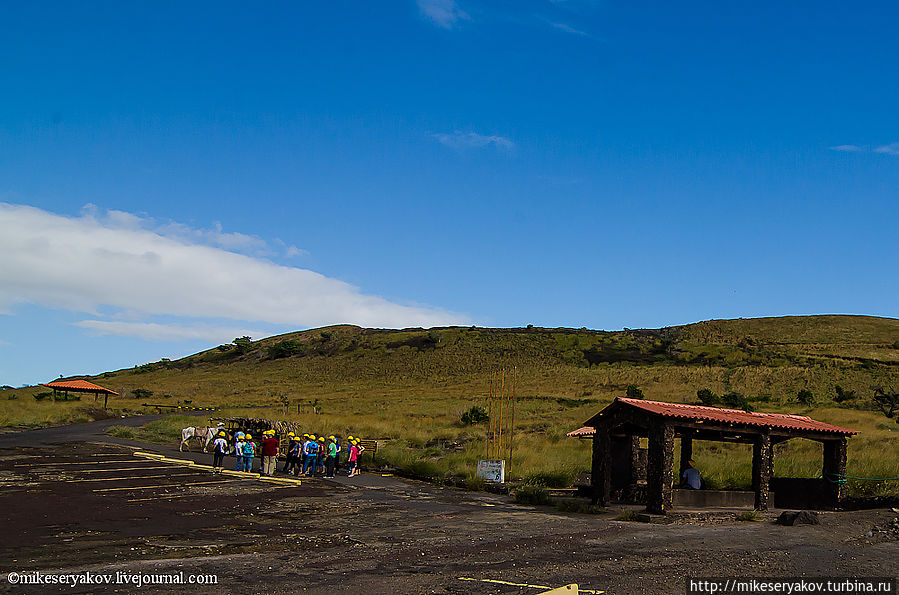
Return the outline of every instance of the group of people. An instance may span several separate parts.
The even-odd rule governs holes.
[[[284,457],[285,463],[280,472],[297,476],[314,477],[318,474],[327,477],[334,477],[340,468],[344,451],[348,468],[347,477],[359,475],[359,459],[364,448],[358,438],[349,435],[344,447],[334,434],[327,437],[310,434],[297,435],[293,432],[288,432],[286,451]],[[260,456],[262,463],[260,474],[264,476],[271,476],[275,474],[281,441],[277,437],[275,430],[264,430],[258,444],[252,435],[239,430],[233,434],[233,444],[229,443],[227,432],[220,428],[212,445],[213,455],[213,474],[220,474],[224,470],[224,456],[233,452],[237,460],[235,470],[248,472],[252,471],[254,457]]]

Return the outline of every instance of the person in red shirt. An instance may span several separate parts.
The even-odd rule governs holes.
[[[275,436],[274,430],[268,430],[263,432],[264,436],[261,445],[262,467],[261,474],[265,476],[273,476],[275,471],[280,442]]]

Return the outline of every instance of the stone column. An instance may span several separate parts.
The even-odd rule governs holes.
[[[664,514],[671,508],[672,502],[673,458],[674,432],[672,428],[663,422],[655,420],[649,430],[649,446],[647,472],[647,512],[659,514]]]
[[[755,437],[753,445],[752,478],[752,486],[755,493],[755,500],[754,505],[756,510],[767,511],[771,504],[769,487],[773,468],[773,451],[770,434],[764,433]]]
[[[591,474],[592,502],[603,506],[609,505],[611,486],[611,442],[609,430],[601,425],[596,427],[592,445],[593,446]]]
[[[830,506],[835,507],[839,506],[846,493],[845,482],[839,481],[846,473],[847,453],[847,441],[845,437],[840,439],[823,441],[823,474],[827,499]]]

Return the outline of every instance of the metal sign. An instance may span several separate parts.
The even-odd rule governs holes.
[[[498,483],[504,483],[505,467],[505,460],[482,460],[478,462],[477,472],[477,476],[482,478],[489,482]]]

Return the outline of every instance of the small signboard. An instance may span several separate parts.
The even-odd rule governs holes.
[[[477,476],[485,479],[486,481],[496,483],[504,483],[505,460],[482,460],[478,462],[477,472]]]

